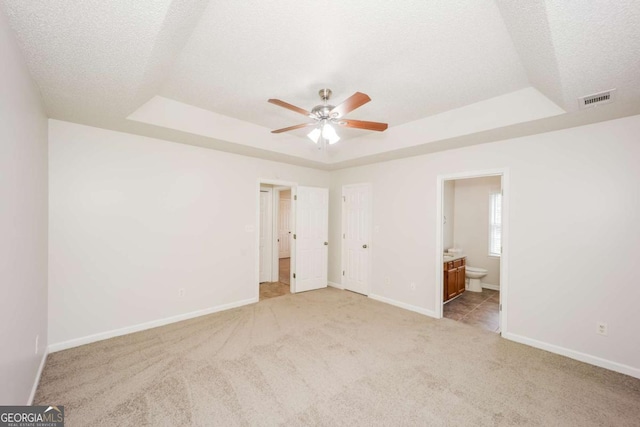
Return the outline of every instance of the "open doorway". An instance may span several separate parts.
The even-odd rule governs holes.
[[[283,264],[283,276],[288,276],[290,294],[316,290],[327,287],[328,265],[328,188],[299,186],[295,183],[259,179],[257,189],[256,232],[256,300],[260,299],[261,283],[281,283],[279,292],[285,292],[286,284],[280,282],[280,265]],[[288,222],[281,230],[278,226],[281,193],[287,194],[290,190],[290,206]],[[280,257],[280,243],[286,244],[286,242],[278,242],[278,234],[289,242],[288,258],[284,246],[282,261]],[[247,232],[253,232],[255,227],[247,226]],[[285,273],[288,266],[289,274]]]
[[[271,184],[260,184],[260,191],[259,251],[259,301],[292,293],[291,282],[292,224],[292,192],[290,186],[279,186]]]
[[[506,280],[505,268],[507,221],[508,213],[506,207],[506,171],[501,170],[442,176],[438,177],[438,238],[437,251],[438,257],[437,278],[439,285],[437,305],[440,317],[444,317],[492,332],[501,333],[505,331],[506,323]]]
[[[278,281],[283,284],[290,285],[291,261],[291,243],[293,230],[292,223],[292,196],[291,188],[285,187],[276,188],[278,204],[275,223],[277,236],[276,242],[278,250]]]

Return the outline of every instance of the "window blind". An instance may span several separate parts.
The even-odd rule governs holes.
[[[502,218],[502,193],[492,193],[490,196],[489,223],[489,256],[501,256],[501,240]]]

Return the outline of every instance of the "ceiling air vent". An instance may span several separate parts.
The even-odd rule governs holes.
[[[607,91],[606,91],[583,97],[579,98],[580,108],[585,108],[594,107],[599,105],[606,104],[613,102],[616,89],[612,89]]]

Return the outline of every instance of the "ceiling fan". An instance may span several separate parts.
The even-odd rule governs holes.
[[[316,144],[321,143],[320,147],[338,142],[340,138],[332,125],[368,130],[383,131],[388,128],[388,124],[384,123],[358,120],[344,119],[344,116],[350,112],[371,101],[369,96],[361,92],[357,92],[342,103],[337,106],[329,105],[328,102],[332,94],[331,89],[322,89],[318,92],[323,103],[314,107],[310,112],[283,101],[276,99],[269,99],[268,102],[307,116],[315,121],[297,125],[271,131],[274,133],[280,133],[307,127],[315,127],[307,136]]]

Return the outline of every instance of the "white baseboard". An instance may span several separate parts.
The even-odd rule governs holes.
[[[616,362],[611,361],[587,354],[555,345],[543,342],[512,333],[503,333],[502,337],[519,343],[524,344],[574,359],[583,362],[604,368],[621,373],[640,379],[640,368],[636,368]]]
[[[493,290],[500,291],[500,287],[499,285],[495,285],[482,282],[482,284],[481,282],[482,288]]]
[[[258,302],[260,298],[252,298],[218,306],[165,318],[104,332],[49,345],[47,350],[51,353],[95,342],[157,327],[214,313]]]
[[[425,315],[430,317],[437,318],[436,313],[431,310],[405,303],[384,297],[374,294],[369,294],[368,297],[375,300],[395,306],[401,308],[421,314]]]
[[[329,281],[328,284],[328,286],[342,290],[344,290],[344,289],[343,285],[338,283]]]
[[[27,406],[32,406],[36,391],[38,387],[41,376],[45,365],[48,354],[48,350],[49,349],[45,348],[34,382],[27,404]]]

